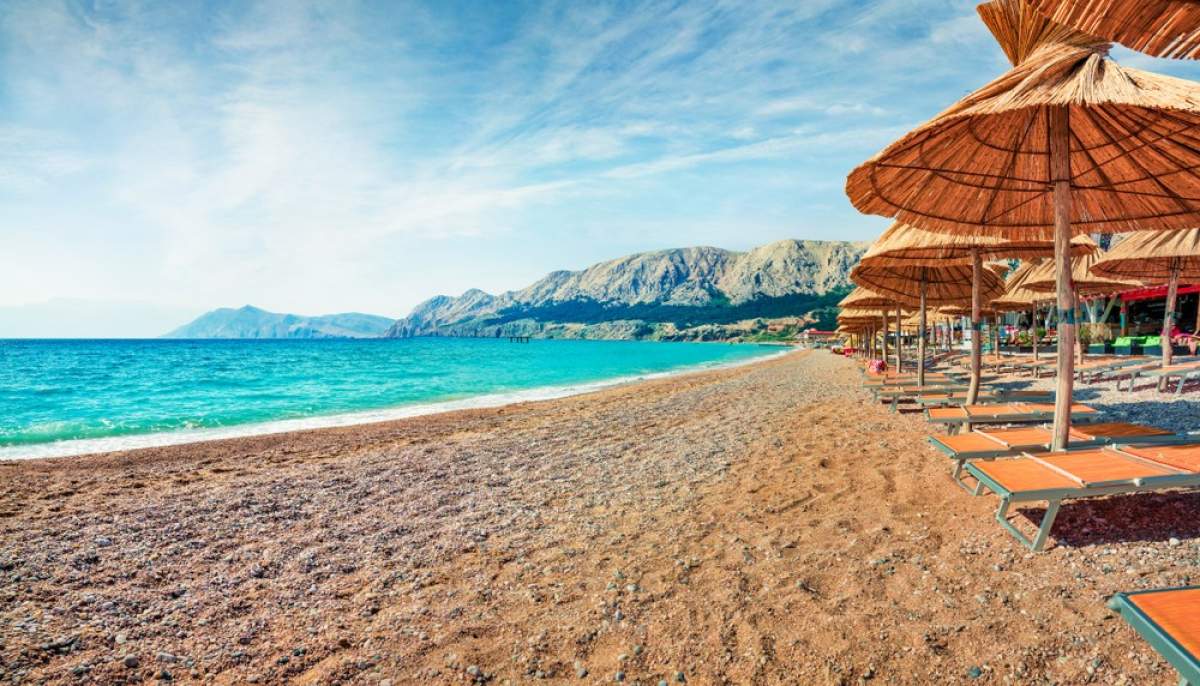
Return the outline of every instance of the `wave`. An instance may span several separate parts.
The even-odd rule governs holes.
[[[555,399],[594,391],[618,385],[700,371],[737,367],[776,358],[789,353],[792,349],[784,349],[771,354],[725,362],[710,361],[665,371],[615,377],[578,384],[548,386],[474,396],[428,403],[421,403],[342,413],[232,425],[70,440],[0,447],[0,461],[64,457],[176,445],[243,437],[382,422],[457,410],[491,408],[516,403]]]

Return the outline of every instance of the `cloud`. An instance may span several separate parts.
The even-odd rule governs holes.
[[[217,5],[119,0],[80,5],[60,0],[8,0],[0,12],[0,194],[0,225],[22,237],[13,260],[33,266],[21,278],[0,272],[0,297],[15,301],[84,295],[127,301],[148,292],[165,301],[208,306],[252,302],[279,310],[378,309],[394,313],[428,296],[438,273],[472,273],[522,275],[614,255],[603,230],[575,231],[577,226],[654,226],[627,234],[646,248],[690,244],[703,216],[709,242],[727,225],[731,242],[746,234],[731,222],[756,207],[761,238],[793,224],[803,237],[844,236],[841,226],[868,227],[839,192],[845,172],[902,133],[1000,72],[1004,58],[975,16],[972,0],[805,1],[583,3],[551,0],[532,4],[273,0]],[[53,275],[35,288],[22,283],[39,270]],[[454,270],[430,267],[454,259]]]
[[[85,156],[74,151],[65,138],[52,131],[47,131],[16,125],[5,125],[0,122],[0,192],[6,190],[13,193],[25,194],[50,187],[64,177],[83,171],[89,166],[90,160]]]

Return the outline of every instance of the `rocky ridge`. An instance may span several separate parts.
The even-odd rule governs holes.
[[[813,320],[809,313],[822,306],[851,287],[848,274],[868,246],[866,242],[783,240],[740,253],[706,246],[641,253],[596,264],[580,271],[555,271],[524,289],[493,295],[474,288],[457,297],[439,295],[418,305],[409,316],[397,321],[386,335],[399,338],[437,335],[464,336],[524,336],[574,338],[730,338],[764,325],[761,320],[787,317],[800,322]]]

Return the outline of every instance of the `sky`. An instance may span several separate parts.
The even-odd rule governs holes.
[[[426,298],[476,287],[493,292],[521,288],[553,269],[575,269],[632,252],[700,244],[741,250],[780,239],[871,239],[885,228],[888,220],[857,214],[842,192],[847,172],[888,143],[1008,68],[969,0],[599,2],[341,1],[274,0],[225,2],[0,0],[0,335],[156,335],[212,307],[247,305],[301,314],[359,311],[398,317]],[[1197,64],[1156,60],[1117,48],[1120,63],[1200,80]]]

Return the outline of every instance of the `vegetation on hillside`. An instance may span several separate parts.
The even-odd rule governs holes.
[[[528,318],[543,322],[565,322],[592,324],[617,320],[639,320],[649,322],[668,322],[681,329],[707,324],[729,324],[750,319],[767,319],[802,316],[814,311],[818,317],[817,328],[828,329],[836,327],[837,302],[847,295],[848,289],[837,289],[823,294],[795,294],[773,297],[762,297],[734,305],[719,291],[711,292],[712,299],[708,304],[695,306],[659,303],[621,304],[607,304],[591,299],[580,299],[537,306],[518,306],[505,309],[493,316],[478,322],[480,326],[494,326]]]

